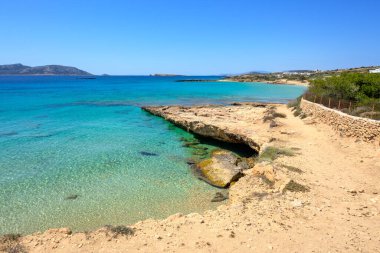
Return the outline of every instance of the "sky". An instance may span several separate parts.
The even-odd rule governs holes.
[[[330,69],[376,65],[380,65],[380,0],[286,0],[106,0],[14,0],[10,1],[2,0],[0,4],[0,64],[22,63],[31,66],[54,64],[78,67],[94,74],[139,75],[162,73],[196,75],[236,74],[252,71],[279,71],[299,69]]]

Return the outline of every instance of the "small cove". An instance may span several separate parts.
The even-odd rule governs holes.
[[[77,231],[94,229],[107,224],[128,224],[147,218],[163,218],[177,212],[190,213],[215,208],[218,204],[210,201],[219,190],[195,178],[189,167],[188,159],[207,157],[214,148],[237,148],[236,144],[224,146],[209,139],[200,138],[186,132],[161,119],[142,112],[138,105],[161,104],[192,104],[213,103],[222,104],[238,101],[264,101],[281,102],[295,97],[303,92],[302,87],[255,84],[221,83],[176,83],[174,78],[132,77],[107,77],[90,80],[61,77],[1,77],[0,82],[0,203],[7,203],[0,206],[0,233],[29,233],[55,227],[70,227]],[[198,145],[186,145],[196,141]]]

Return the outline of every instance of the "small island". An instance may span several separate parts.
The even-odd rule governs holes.
[[[0,75],[8,75],[31,76],[52,76],[56,75],[61,76],[92,76],[92,74],[74,67],[58,65],[54,65],[38,66],[34,67],[28,66],[21,64],[10,64],[8,65],[0,65]]]

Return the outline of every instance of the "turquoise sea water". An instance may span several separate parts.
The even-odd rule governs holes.
[[[138,107],[144,105],[179,104],[184,105],[214,103],[223,104],[235,101],[258,101],[285,102],[298,96],[305,90],[301,86],[281,86],[253,83],[206,82],[202,83],[177,83],[178,77],[98,77],[92,80],[69,77],[0,77],[0,233],[27,233],[44,230],[53,227],[70,227],[76,230],[89,230],[108,224],[129,224],[145,218],[162,218],[177,212],[186,213],[214,208],[216,204],[209,202],[215,192],[220,191],[197,179],[190,170],[186,161],[194,155],[194,150],[183,147],[183,138],[194,138],[188,133],[175,127],[161,119],[145,113]],[[213,146],[204,145],[211,150]]]

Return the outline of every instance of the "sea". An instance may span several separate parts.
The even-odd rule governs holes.
[[[98,76],[91,79],[77,77],[49,76],[0,76],[0,234],[15,233],[25,234],[60,227],[69,227],[75,231],[83,231],[95,229],[105,225],[127,225],[148,218],[160,219],[179,212],[183,213],[202,212],[209,209],[215,209],[220,203],[210,202],[215,193],[223,190],[211,186],[199,179],[190,167],[189,160],[200,155],[199,151],[184,144],[195,141],[203,145],[202,150],[212,151],[219,148],[217,144],[205,142],[165,121],[142,110],[140,106],[153,105],[179,105],[228,104],[234,102],[273,102],[286,103],[306,91],[302,86],[228,82],[176,82],[180,79],[198,79],[213,80],[221,77]]]

